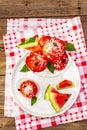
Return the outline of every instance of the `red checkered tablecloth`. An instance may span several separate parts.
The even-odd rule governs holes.
[[[77,18],[69,19],[22,19],[8,19],[7,33],[9,33],[3,36],[4,40],[4,44],[6,53],[6,75],[5,94],[5,115],[8,116],[14,116],[15,118],[16,126],[17,130],[27,130],[31,129],[33,130],[56,125],[69,122],[85,119],[87,118],[87,68],[87,54],[83,32],[81,22],[79,17],[75,17]],[[40,35],[38,36],[47,35],[56,36],[64,40],[66,40],[69,42],[73,42],[74,46],[75,44],[76,51],[72,53],[71,52],[69,53],[76,64],[79,70],[81,79],[81,89],[78,97],[76,101],[73,105],[68,111],[63,114],[59,116],[48,118],[41,118],[30,115],[23,111],[13,100],[11,90],[11,83],[10,85],[11,80],[11,76],[14,66],[18,61],[25,53],[26,52],[25,50],[16,48],[16,45],[21,42],[21,40],[24,38],[28,38],[31,34],[31,36],[36,34]]]

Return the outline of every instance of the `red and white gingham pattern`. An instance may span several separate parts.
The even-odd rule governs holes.
[[[13,117],[18,114],[19,111],[22,111],[16,104],[16,102],[15,104],[12,97],[11,88],[11,75],[15,64],[18,62],[19,58],[25,54],[25,50],[20,49],[20,51],[16,46],[20,43],[21,43],[24,38],[26,39],[36,34],[33,33],[35,32],[30,30],[30,33],[29,31],[25,33],[23,32],[19,32],[10,34],[6,34],[3,36],[4,40],[4,43],[6,55],[6,73],[5,88],[5,105],[4,109],[5,107],[4,112],[5,116],[8,116]],[[18,111],[18,109],[19,109],[21,110]]]
[[[20,19],[7,19],[7,33],[11,33],[19,31],[23,31],[26,30],[33,29],[34,31],[38,29],[37,28],[51,25],[55,25],[59,23],[64,22],[66,21],[66,19],[57,19],[49,18],[51,19],[47,18],[30,18],[32,19],[28,18],[30,19],[24,18],[26,19],[22,18],[18,18]],[[69,20],[68,18],[67,21],[68,19]]]
[[[21,51],[17,50],[16,51],[14,49],[14,52],[12,54],[10,49],[12,49],[12,48],[16,49],[14,47],[17,43],[19,41],[20,43],[20,38],[22,39],[22,33],[24,32],[21,32],[21,37],[20,37],[19,32],[22,31],[26,31],[28,32],[24,35],[26,35],[25,37],[27,38],[29,33],[29,29],[30,30],[32,29],[35,33],[37,30],[37,28],[40,28],[44,26],[52,25],[61,24],[61,23],[66,21],[66,19],[50,19],[42,18],[44,19],[40,18],[36,19],[37,18],[32,19],[28,19],[21,18],[17,19],[8,19],[7,22],[7,34],[9,35],[5,35],[4,42],[6,41],[5,47],[6,51],[6,60],[7,58],[6,63],[6,80],[5,87],[6,85],[5,94],[5,107],[4,112],[5,116],[14,116],[15,114],[15,112],[14,112],[16,108],[15,106],[14,108],[12,96],[10,91],[9,96],[8,95],[9,88],[6,86],[10,86],[10,81],[11,77],[10,75],[13,69],[14,65],[17,62],[15,61],[19,59],[14,57],[14,56],[16,52],[18,53]],[[10,42],[14,42],[16,44],[14,45]],[[9,54],[8,50],[9,51],[10,50],[10,56]],[[16,39],[17,37],[17,41],[15,41]],[[21,56],[22,55],[18,56],[21,57]],[[9,104],[10,102],[11,106]],[[16,32],[17,32],[19,33],[15,33]],[[67,20],[69,20],[68,18]],[[16,36],[14,35],[16,34]],[[10,62],[10,66],[9,64]],[[8,82],[9,80],[9,84]],[[12,38],[12,41],[11,40]]]
[[[14,105],[13,102],[12,95],[8,96],[7,91],[6,92],[8,100],[6,105],[7,105],[5,113],[6,114],[6,116],[8,111],[10,116],[14,116],[13,113],[17,114],[16,115],[15,120],[16,124],[16,128],[19,130],[24,130],[33,129],[33,130],[51,126],[64,123],[80,120],[85,119],[87,118],[87,83],[86,85],[87,79],[86,69],[87,67],[87,57],[86,59],[87,54],[85,44],[82,28],[79,18],[73,18],[75,19],[67,20],[58,20],[60,21],[57,26],[57,24],[53,26],[52,23],[50,27],[48,26],[40,28],[37,30],[35,30],[35,32],[37,31],[39,35],[39,36],[44,35],[55,35],[61,38],[70,42],[73,42],[76,48],[76,52],[74,53],[70,53],[70,54],[78,67],[80,74],[81,78],[81,82],[82,86],[78,97],[76,101],[72,107],[66,112],[60,116],[49,118],[41,118],[35,117],[24,112],[18,107],[16,103]],[[11,72],[12,74],[12,69],[17,60],[15,60],[22,56],[25,52],[25,51],[21,49],[22,50],[17,49],[16,46],[23,38],[28,38],[24,36],[27,33],[19,32],[18,33],[8,34],[4,35],[4,40],[6,52],[7,66],[6,70],[7,70],[6,74],[8,78],[8,79],[10,83]],[[10,89],[11,86],[8,86],[11,84],[9,84],[5,87],[9,89]],[[13,107],[12,109],[11,107],[11,102]],[[16,111],[18,113],[15,113],[15,109]],[[11,114],[12,110],[14,112]],[[9,67],[9,72],[8,70]]]

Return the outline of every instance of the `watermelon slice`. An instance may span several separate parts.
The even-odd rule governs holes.
[[[49,94],[49,99],[52,106],[56,112],[60,112],[60,111],[64,105],[68,100],[70,98],[71,94],[68,94],[60,93],[55,90],[55,91],[56,92],[52,92],[54,91],[53,89]]]
[[[71,88],[74,87],[74,83],[71,81],[66,79],[64,80],[57,85],[56,88],[59,89]]]
[[[41,50],[41,48],[39,44],[38,43],[38,39],[35,35],[34,37],[29,38],[23,42],[18,45],[18,46],[16,47],[21,48],[29,50],[36,52],[40,52]]]
[[[37,45],[38,43],[38,39],[36,37],[32,37],[28,39],[18,45],[19,48],[24,48],[33,47]]]

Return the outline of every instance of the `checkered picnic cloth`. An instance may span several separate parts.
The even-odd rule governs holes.
[[[51,25],[55,25],[59,23],[64,22],[66,21],[66,19],[57,19],[49,18],[51,19],[47,18],[34,18],[30,19],[29,17],[29,19],[25,18],[13,19],[9,18],[11,19],[7,19],[7,33],[11,33],[19,31],[24,31],[29,29],[33,29],[34,31],[38,29],[36,28],[39,28]],[[68,19],[69,20],[68,18],[67,21]]]
[[[3,35],[5,48],[6,54],[6,77],[5,96],[5,115],[8,116],[15,116],[15,118],[16,126],[17,130],[26,130],[33,129],[31,130],[39,129],[64,123],[80,120],[85,119],[87,118],[87,74],[86,70],[87,66],[87,54],[84,37],[81,23],[79,17],[75,17],[77,18],[69,19],[23,19],[8,19],[8,24],[7,28],[8,34]],[[80,74],[81,80],[81,84],[82,86],[78,97],[76,101],[73,105],[68,111],[63,114],[59,116],[48,118],[41,118],[30,115],[23,111],[13,100],[11,91],[9,92],[9,91],[11,87],[10,81],[11,83],[11,76],[13,69],[14,65],[18,62],[19,58],[24,55],[26,51],[25,50],[16,48],[16,45],[22,41],[25,37],[25,39],[29,37],[30,36],[31,28],[33,31],[32,31],[31,35],[33,35],[38,34],[39,36],[46,35],[56,36],[64,40],[66,40],[69,42],[73,42],[74,45],[76,49],[76,51],[72,53],[71,52],[69,53],[75,62],[78,67]],[[24,28],[26,31],[23,32]],[[32,28],[31,25],[33,26],[33,30]],[[21,31],[22,32],[17,32],[17,31]],[[10,34],[8,33],[11,32]]]

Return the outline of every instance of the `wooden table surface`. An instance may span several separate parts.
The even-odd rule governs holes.
[[[37,17],[52,18],[71,18],[76,16],[80,16],[82,23],[86,42],[87,40],[87,0],[0,0],[0,130],[16,130],[14,118],[10,118],[4,117],[4,101],[5,81],[5,74],[6,60],[4,47],[3,43],[3,39],[2,37],[5,32],[6,34],[6,28],[7,18],[17,18],[21,17],[33,18]],[[43,129],[45,130],[66,130],[87,130],[87,120],[82,120],[84,121],[77,121],[77,122],[60,125],[53,127]],[[86,43],[87,45],[87,42]]]

